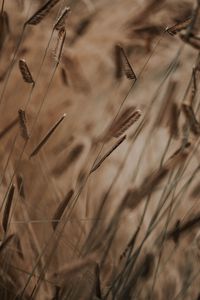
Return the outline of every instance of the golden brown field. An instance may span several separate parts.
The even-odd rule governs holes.
[[[200,166],[199,138],[200,134],[200,100],[199,96],[200,62],[200,1],[194,0],[180,1],[174,0],[18,0],[1,0],[0,13],[0,136],[0,241],[0,299],[83,300],[111,299],[122,300],[200,300],[200,210],[199,206],[200,188],[199,174]]]

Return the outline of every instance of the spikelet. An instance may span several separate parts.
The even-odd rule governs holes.
[[[66,36],[66,32],[65,28],[62,27],[59,31],[58,33],[58,37],[57,39],[55,48],[53,52],[54,59],[55,59],[57,65],[59,63],[61,58],[62,52],[63,49]]]
[[[12,185],[10,189],[8,194],[7,199],[4,210],[2,224],[4,231],[6,234],[9,218],[10,212],[13,199],[15,187],[12,183]]]
[[[48,140],[56,129],[64,119],[66,115],[65,113],[53,126],[42,139],[39,143],[34,149],[31,153],[30,156],[30,158],[36,155]]]
[[[187,28],[191,22],[191,17],[187,18],[184,20],[180,22],[179,22],[173,26],[172,27],[168,27],[166,28],[166,32],[167,32],[171,35],[173,36],[180,32],[181,31]]]
[[[91,173],[97,170],[105,160],[108,157],[112,154],[114,150],[120,146],[122,142],[126,139],[126,135],[124,136],[116,142],[108,152],[106,152],[106,154],[96,163],[95,164],[92,168],[90,172]]]
[[[191,130],[195,135],[199,135],[200,133],[200,125],[198,121],[197,122],[196,117],[193,110],[191,106],[186,104],[182,104],[182,108],[186,118],[190,126]]]
[[[55,230],[67,206],[74,193],[75,192],[71,189],[67,194],[65,198],[63,200],[59,205],[53,217],[53,220],[56,220],[52,222],[52,226],[54,230]]]
[[[121,58],[122,62],[123,70],[127,78],[127,79],[136,81],[137,78],[130,63],[129,62],[129,61],[123,48],[119,45],[116,47],[119,47],[119,51],[121,54]]]
[[[33,84],[34,84],[34,81],[30,71],[26,62],[24,59],[20,59],[19,62],[19,67],[23,80],[28,83]]]
[[[121,113],[121,114],[113,123],[107,131],[103,138],[104,141],[107,141],[112,137],[118,138],[119,137],[123,134],[124,134],[127,129],[131,126],[139,119],[141,115],[141,111],[138,109],[134,109],[136,108],[132,106],[127,108]]]
[[[26,119],[25,111],[21,109],[19,109],[18,114],[18,118],[20,127],[20,131],[21,135],[24,139],[26,142],[29,138],[29,135],[26,123],[27,122]]]
[[[59,17],[58,18],[58,19],[54,26],[54,30],[59,30],[57,31],[61,30],[64,26],[65,28],[65,20],[69,12],[71,11],[69,7],[65,7],[62,11]]]
[[[45,4],[38,10],[25,22],[24,26],[29,25],[36,25],[40,23],[47,15],[50,11],[60,0],[50,0]]]

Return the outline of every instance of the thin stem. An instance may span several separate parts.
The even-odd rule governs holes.
[[[3,14],[4,8],[5,0],[2,0],[1,13],[2,16]]]

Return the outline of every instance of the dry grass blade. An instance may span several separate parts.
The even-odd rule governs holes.
[[[107,141],[112,137],[118,138],[119,137],[123,134],[124,134],[127,129],[131,126],[139,119],[141,115],[141,111],[139,109],[135,109],[135,107],[129,107],[123,111],[120,116],[116,119],[108,130],[103,139],[106,141]]]
[[[171,108],[175,95],[177,88],[177,82],[173,80],[170,80],[167,87],[166,91],[162,100],[162,104],[156,120],[155,122],[155,126],[159,128],[160,128],[161,124],[165,126],[166,125],[168,124],[170,117],[170,112]]]
[[[0,14],[2,14],[4,10],[4,8],[5,0],[2,0],[1,10]]]
[[[0,82],[1,82],[5,79],[7,71],[6,73],[6,70],[0,74]]]
[[[20,109],[19,108],[18,114],[18,118],[20,127],[20,131],[21,135],[24,139],[26,142],[29,138],[29,136],[27,127],[26,122],[27,122],[26,119],[25,111]]]
[[[60,75],[61,73],[61,78],[64,85],[68,86],[69,84],[68,77],[66,72],[64,68],[61,68]]]
[[[164,165],[162,168],[146,177],[139,188],[128,190],[123,199],[124,206],[130,209],[135,209],[142,199],[150,193],[154,192],[155,190],[158,186],[164,179],[168,174],[169,172],[169,168],[166,168]]]
[[[65,7],[58,18],[58,19],[54,26],[54,29],[59,31],[60,30],[64,27],[65,27],[65,20],[68,14],[71,10],[70,11],[70,7]]]
[[[70,200],[74,193],[75,192],[71,189],[67,194],[65,198],[63,200],[59,205],[53,217],[53,220],[59,220],[56,222],[52,222],[52,226],[54,230],[55,230],[58,224],[58,223],[62,216]]]
[[[2,224],[5,234],[6,233],[9,219],[10,212],[13,199],[14,194],[15,186],[12,184],[11,188],[10,188],[4,210]]]
[[[184,20],[180,22],[179,22],[173,26],[171,27],[167,27],[166,30],[170,35],[175,35],[181,31],[187,28],[191,22],[191,17],[190,17],[188,18],[187,18]]]
[[[190,195],[192,198],[196,198],[200,196],[200,184],[198,183],[193,189]]]
[[[141,36],[145,38],[150,38],[151,36],[151,38],[155,36],[158,36],[163,31],[162,27],[155,25],[152,24],[152,25],[140,27],[135,29],[133,29],[133,31],[132,35]]]
[[[57,144],[55,146],[53,150],[53,153],[56,154],[56,155],[65,150],[72,144],[74,140],[74,136],[72,134],[68,139],[64,140],[63,140]]]
[[[153,193],[161,182],[164,180],[169,173],[169,171],[175,168],[176,166],[185,161],[188,156],[190,149],[190,143],[188,143],[185,147],[185,148],[180,147],[178,150],[173,153],[161,168],[155,171],[146,177],[139,188],[134,188],[130,190],[128,190],[124,197],[123,202],[125,206],[131,209],[135,209],[141,201],[145,197],[151,193]]]
[[[48,140],[56,129],[64,119],[66,115],[65,113],[53,126],[42,139],[40,142],[31,153],[30,156],[30,158],[36,155]]]
[[[88,29],[88,28],[90,25],[92,21],[92,16],[88,16],[90,17],[87,17],[81,20],[75,29],[75,32],[73,37],[72,38],[70,43],[73,44],[77,41],[77,39],[84,35]]]
[[[200,39],[198,37],[192,36],[187,37],[187,35],[185,34],[181,34],[180,36],[182,40],[186,43],[190,45],[194,48],[198,50],[200,50]]]
[[[123,74],[122,66],[121,51],[119,46],[117,45],[116,44],[114,48],[114,52],[115,68],[115,75],[116,79],[119,79],[117,80],[121,79],[121,78]]]
[[[198,60],[195,67],[193,68],[192,75],[192,86],[190,98],[189,102],[192,107],[197,93],[197,78],[198,78],[197,76],[200,70],[199,69],[199,58]]]
[[[162,5],[166,0],[158,0],[160,1],[154,0],[150,0],[146,3],[148,4],[141,7],[143,7],[142,11],[138,14],[137,12],[137,14],[133,20],[134,21],[129,22],[130,26],[138,25],[144,22],[144,20],[147,21],[149,17],[150,17],[159,10]]]
[[[21,11],[23,11],[25,6],[25,1],[23,0],[18,0],[16,1],[18,6]]]
[[[181,41],[181,35],[189,44],[200,45],[200,34],[195,34],[197,22],[187,38],[194,16],[197,0],[143,0],[94,1],[90,0],[20,0],[10,1],[0,0],[5,4],[0,21],[0,53],[2,57],[0,64],[0,99],[2,111],[0,125],[1,191],[2,201],[0,247],[0,299],[43,300],[47,299],[94,300],[102,299],[175,300],[200,299],[200,292],[198,279],[188,288],[188,283],[200,269],[196,262],[200,257],[200,238],[198,250],[195,236],[200,227],[198,204],[200,197],[200,181],[198,177],[200,169],[200,83],[200,52]],[[175,246],[172,239],[176,241],[179,237],[185,248]],[[12,201],[8,197],[13,183],[15,187]],[[10,33],[7,24],[5,9],[9,15]],[[194,135],[190,123],[195,129],[198,134]],[[177,218],[180,222],[174,227]],[[171,231],[171,239],[167,236]],[[184,113],[183,102],[186,106]],[[165,276],[167,270],[169,278]]]
[[[119,51],[120,52],[122,64],[123,70],[125,74],[128,79],[136,81],[137,78],[130,63],[124,50],[120,45],[115,46],[119,48],[118,52]]]
[[[28,25],[36,25],[40,23],[47,15],[50,11],[60,0],[50,0],[45,4],[38,10],[34,13],[34,15],[25,22],[25,27],[28,23]]]
[[[120,139],[119,139],[105,155],[93,166],[90,172],[91,173],[97,170],[105,160],[105,159],[111,155],[114,150],[120,146],[122,142],[126,139],[126,135],[125,135]]]
[[[0,139],[4,137],[7,133],[11,131],[11,130],[18,122],[18,118],[17,118],[14,120],[5,127],[0,133]]]
[[[189,24],[188,29],[186,33],[186,39],[190,38],[190,36],[195,36],[199,34],[200,17],[200,2],[199,0],[195,1],[197,2],[196,7],[194,8],[192,17],[190,25]]]
[[[59,176],[57,175],[62,175],[63,172],[64,174],[65,169],[75,162],[78,158],[82,152],[84,148],[84,145],[82,144],[77,144],[77,145],[72,148],[74,149],[72,149],[67,157],[66,161],[61,163],[62,164],[57,164],[53,170],[54,175]]]
[[[1,242],[0,247],[0,253],[2,253],[2,252],[11,241],[15,236],[16,235],[12,234],[8,236],[5,240]]]
[[[200,125],[196,118],[195,114],[191,106],[186,104],[183,104],[182,107],[184,114],[190,126],[191,130],[195,135],[199,135],[200,133]]]
[[[19,67],[23,80],[28,83],[33,84],[34,84],[34,81],[28,66],[25,60],[24,59],[20,59],[19,62]]]
[[[130,274],[127,278],[127,283],[124,289],[122,289],[120,297],[120,299],[131,299],[130,296],[131,295],[133,294],[133,289],[137,290],[137,285],[140,283],[144,284],[144,281],[148,281],[153,274],[155,265],[155,256],[151,253],[147,253],[142,259],[141,261],[136,268],[134,272],[130,273]]]
[[[19,174],[17,174],[16,177],[18,191],[19,195],[23,198],[25,198],[25,194],[24,189],[23,179],[21,175]]]
[[[76,29],[76,36],[80,36],[84,34],[86,31],[86,30],[90,24],[91,22],[91,17],[88,17],[86,18],[82,20],[81,20]]]
[[[184,146],[183,148],[182,144],[168,159],[165,164],[166,167],[170,169],[175,167],[181,162],[185,161],[185,160],[188,156],[192,147],[191,143],[189,142],[187,142]]]
[[[3,46],[7,36],[8,36],[10,30],[9,27],[9,19],[7,14],[4,10],[0,15],[0,51],[2,50]]]
[[[18,254],[21,259],[24,259],[24,256],[21,243],[20,237],[17,235],[15,235],[15,238],[16,250]]]
[[[200,221],[200,215],[197,215],[186,222],[182,225],[180,225],[180,222],[177,223],[175,227],[176,228],[172,230],[167,233],[167,238],[170,239],[178,240],[181,234],[182,234],[188,231],[190,232],[193,228],[199,227]]]
[[[84,93],[88,93],[90,90],[90,86],[89,82],[86,78],[85,74],[80,61],[79,60],[76,55],[71,55],[68,53],[67,55],[63,55],[62,59],[65,70],[67,70],[67,76],[69,80],[70,86],[71,86],[79,92]]]
[[[175,103],[172,103],[170,113],[169,124],[169,128],[170,136],[175,137],[173,138],[178,138],[179,134],[178,120],[179,118],[179,109],[177,103],[173,102]]]
[[[60,62],[61,57],[64,44],[66,36],[66,32],[65,28],[62,27],[59,31],[58,34],[58,38],[56,44],[56,46],[54,52],[54,58],[57,64]]]
[[[155,24],[150,24],[146,26],[140,26],[137,28],[136,29],[134,25],[133,29],[131,26],[128,36],[131,40],[134,39],[140,39],[144,41],[145,42],[144,45],[147,52],[148,53],[152,51],[152,48],[154,39],[158,38],[164,31],[163,27]]]
[[[151,276],[153,274],[153,270],[155,265],[155,257],[153,253],[147,253],[145,256],[143,261],[140,267],[140,275],[143,279],[144,280],[148,280]]]
[[[96,289],[95,293],[96,295],[100,300],[102,297],[101,289],[100,274],[100,268],[98,264],[97,263],[95,268],[96,282],[96,286],[95,291]]]
[[[87,267],[91,265],[93,266],[97,264],[96,263],[92,255],[88,255],[88,257],[82,258],[77,258],[76,261],[69,263],[63,264],[61,268],[56,271],[58,272],[54,272],[51,274],[51,278],[55,281],[54,282],[58,283],[59,286],[64,284],[67,277],[73,276],[75,274],[82,271],[85,267]]]

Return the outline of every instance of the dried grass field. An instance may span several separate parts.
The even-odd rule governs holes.
[[[0,258],[0,299],[65,300],[111,300],[200,300],[200,183],[199,179],[200,163],[200,83],[200,0],[68,0],[0,0]]]

